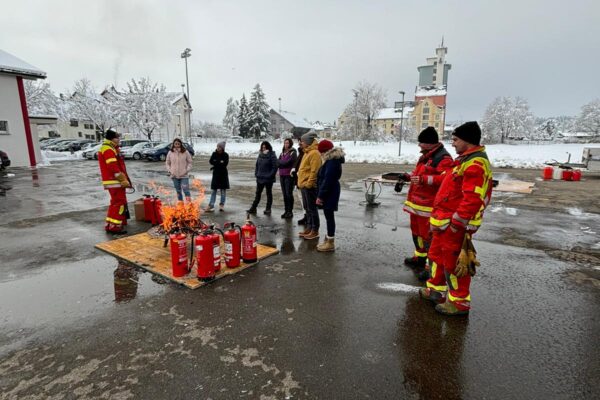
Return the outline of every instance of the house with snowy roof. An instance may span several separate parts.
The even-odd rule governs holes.
[[[272,137],[278,138],[285,132],[289,132],[293,134],[294,137],[298,138],[305,133],[312,129],[312,124],[305,119],[292,112],[287,111],[270,109],[270,114],[269,118],[271,123],[270,126]]]
[[[46,78],[46,73],[19,58],[0,49],[0,149],[8,153],[13,166],[36,166],[41,157],[37,136],[33,135],[29,117],[23,81],[27,79],[34,80]]]

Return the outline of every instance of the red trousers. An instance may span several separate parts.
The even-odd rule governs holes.
[[[127,204],[127,201],[125,188],[109,188],[108,191],[110,195],[110,204],[107,212],[105,229],[108,231],[119,231],[123,229],[123,225],[126,225],[126,217],[125,212]]]
[[[415,257],[427,257],[429,246],[430,248],[431,236],[429,217],[419,216],[418,215],[410,214],[410,224],[413,240],[415,247]]]
[[[471,276],[456,277],[453,273],[456,267],[456,263],[461,249],[465,234],[464,229],[454,233],[450,228],[440,231],[433,231],[432,241],[428,256],[430,261],[431,271],[431,277],[427,282],[427,287],[433,290],[443,293],[447,291],[447,300],[453,302],[458,309],[462,310],[466,310],[470,309],[470,290]]]

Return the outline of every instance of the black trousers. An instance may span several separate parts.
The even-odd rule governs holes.
[[[271,209],[273,200],[272,192],[273,182],[263,183],[257,183],[255,198],[251,208],[256,209],[261,199],[262,192],[266,187],[266,192],[267,200],[266,209],[269,210]]]
[[[311,230],[318,231],[320,227],[320,221],[318,209],[316,204],[317,194],[317,188],[312,188],[310,189],[302,189],[303,198],[305,199],[306,203],[306,210],[307,220],[305,224],[306,228]]]
[[[294,199],[293,195],[294,185],[293,178],[290,176],[280,176],[280,183],[283,196],[284,204],[284,208],[285,212],[292,212],[294,203]]]
[[[327,236],[331,238],[335,237],[336,224],[335,222],[334,211],[330,209],[325,209],[323,210],[326,221],[327,229]]]

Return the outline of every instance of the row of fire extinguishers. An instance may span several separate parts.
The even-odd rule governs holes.
[[[151,223],[153,225],[157,225],[162,224],[162,217],[161,213],[162,203],[158,196],[148,195],[144,195],[143,201],[144,207],[144,220]]]
[[[196,234],[192,235],[191,242],[192,249],[190,262],[188,262],[187,235],[183,233],[169,234],[173,277],[181,277],[187,275],[196,264],[196,274],[198,279],[204,281],[213,280],[221,268],[221,253],[220,238],[223,237],[225,262],[227,268],[236,268],[240,266],[242,261],[246,263],[252,263],[257,261],[257,242],[256,227],[249,219],[242,227],[232,222],[225,224],[223,231],[213,226],[210,226]]]

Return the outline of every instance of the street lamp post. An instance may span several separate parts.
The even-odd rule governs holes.
[[[191,50],[190,48],[186,48],[181,54],[181,58],[185,59],[186,78],[187,100],[191,104],[189,92],[188,68],[187,58],[188,59],[191,55]],[[191,106],[188,113],[188,135],[191,140]]]
[[[403,124],[403,119],[404,105],[405,107],[404,100],[405,92],[403,91],[398,92],[402,95],[402,100],[401,105],[402,103],[401,114],[400,128],[399,137],[399,156],[401,156],[401,144],[402,140]]]

